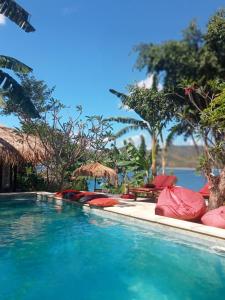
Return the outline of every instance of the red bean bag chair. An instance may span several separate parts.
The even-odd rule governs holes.
[[[133,199],[136,197],[132,194],[122,194],[121,197],[123,199]]]
[[[108,198],[98,198],[87,202],[90,206],[103,207],[108,207],[113,206],[117,204],[119,204],[119,203],[116,199]]]
[[[206,211],[206,207],[204,199],[200,194],[191,190],[182,187],[178,187],[174,186],[175,187],[170,187],[166,188],[160,193],[157,204],[155,210],[155,214],[163,216],[168,217],[184,220],[199,220]]]
[[[201,219],[202,223],[205,225],[216,227],[220,228],[225,229],[225,206],[222,206],[216,209],[212,210],[211,210],[204,214]]]
[[[79,193],[79,191],[74,189],[66,189],[68,190],[59,191],[61,192],[56,192],[55,195],[57,197],[63,198],[65,196],[69,194],[72,194]]]

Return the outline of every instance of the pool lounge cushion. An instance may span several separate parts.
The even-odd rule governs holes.
[[[67,190],[60,191],[55,193],[55,196],[59,198],[69,197],[80,192],[80,191],[73,189],[65,189]]]
[[[220,228],[225,229],[225,206],[221,206],[221,207],[209,211],[202,216],[201,220],[204,225],[216,227]]]
[[[210,192],[209,187],[209,183],[206,183],[202,189],[200,189],[199,193],[204,197],[209,197]]]
[[[93,193],[95,192],[81,191],[77,193],[76,193],[69,198],[69,199],[73,201],[77,201],[81,199],[81,198],[87,196],[95,194]]]
[[[94,193],[92,194],[86,195],[81,197],[79,200],[80,203],[85,203],[94,199],[101,198],[108,198],[108,196],[104,194],[100,194],[92,192]]]
[[[123,199],[133,199],[136,197],[132,194],[122,194],[120,197]]]
[[[182,187],[178,187],[174,186],[175,187],[170,187],[166,188],[160,193],[157,204],[155,210],[155,214],[158,215],[184,220],[199,220],[206,211],[206,205],[203,197],[198,193],[188,189]]]
[[[113,206],[117,204],[119,204],[119,203],[116,199],[110,198],[98,198],[87,202],[90,206],[101,207],[108,207]]]

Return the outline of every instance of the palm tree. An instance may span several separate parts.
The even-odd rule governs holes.
[[[121,99],[123,105],[127,105],[128,107],[132,109],[139,115],[142,120],[138,120],[134,118],[116,117],[108,118],[109,121],[113,121],[128,125],[121,130],[114,136],[117,138],[133,130],[138,130],[142,129],[146,130],[149,134],[151,138],[151,164],[152,175],[156,177],[157,171],[157,164],[156,166],[158,138],[162,135],[162,131],[165,127],[169,120],[171,120],[173,114],[172,113],[173,108],[167,100],[167,96],[163,91],[159,91],[155,88],[149,89],[145,88],[141,88],[137,86],[130,86],[128,95],[121,93],[111,89],[110,92],[114,94]]]
[[[14,58],[4,55],[0,55],[0,106],[5,108],[5,111],[9,113],[14,111],[21,112],[27,116],[34,118],[39,117],[39,115],[32,102],[25,94],[23,89],[21,85],[11,76],[2,69],[8,69],[17,73],[22,74],[26,74],[32,71],[32,69],[26,65],[19,61]],[[14,1],[10,0],[0,0],[0,13],[7,17],[14,22],[26,32],[31,32],[35,30],[28,21],[29,15],[25,10]]]

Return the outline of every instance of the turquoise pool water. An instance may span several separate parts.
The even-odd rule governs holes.
[[[201,249],[172,241],[160,231],[126,225],[112,220],[87,213],[71,204],[56,202],[39,202],[16,199],[18,200],[0,200],[0,300],[52,300],[73,300],[93,300],[97,299],[112,300],[144,300],[149,299],[154,300],[199,299],[224,299],[225,291],[225,257],[220,256]]]

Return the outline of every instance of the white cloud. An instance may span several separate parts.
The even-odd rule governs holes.
[[[6,19],[4,15],[0,14],[0,25],[4,25],[6,23]]]
[[[153,76],[154,78],[153,74],[151,74],[144,80],[142,80],[137,83],[138,87],[151,88],[153,84]]]
[[[148,89],[152,88],[154,77],[154,75],[153,74],[149,74],[146,79],[142,80],[137,83],[137,86],[142,88],[143,87],[147,89]],[[163,88],[162,82],[161,84],[159,81],[157,88],[158,86],[158,90],[161,91]]]
[[[77,6],[73,5],[69,5],[71,6],[67,6],[62,9],[62,13],[64,17],[65,16],[71,15],[77,13],[78,9]]]
[[[128,138],[121,138],[116,141],[116,144],[118,148],[123,147],[124,145],[124,141],[129,142],[133,142],[136,147],[140,146],[141,139],[141,135],[143,135],[145,139],[147,146],[148,149],[150,149],[150,145],[149,141],[150,139],[148,135],[149,134],[147,134],[143,132],[143,133],[127,137]]]

